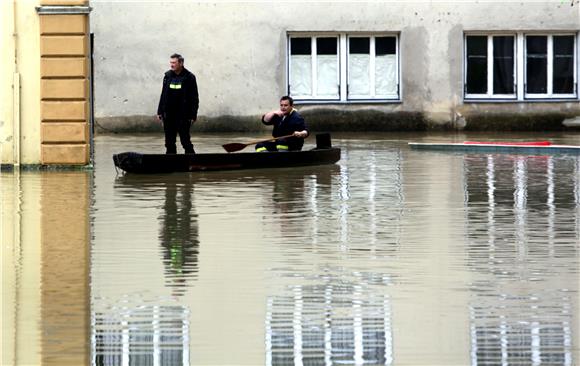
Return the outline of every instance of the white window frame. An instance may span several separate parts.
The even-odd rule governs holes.
[[[286,71],[287,69],[286,88],[288,93],[296,101],[303,103],[347,103],[368,102],[372,103],[401,102],[401,77],[400,34],[395,32],[336,33],[332,32],[289,32],[287,35],[287,60]],[[348,97],[348,65],[349,37],[367,37],[371,38],[371,89],[369,95],[353,96]],[[320,37],[338,37],[337,51],[338,83],[339,94],[337,98],[320,97],[316,95],[317,81],[316,39]],[[395,55],[395,66],[397,89],[397,93],[390,95],[375,95],[374,79],[375,81],[374,69],[375,41],[376,37],[394,37],[396,42]],[[291,68],[291,51],[290,47],[292,38],[311,38],[312,86],[312,95],[292,95],[290,92]]]
[[[495,34],[483,33],[466,33],[464,36],[464,46],[463,59],[464,68],[463,73],[464,77],[463,81],[464,93],[464,99],[494,99],[513,100],[517,99],[518,80],[517,77],[517,52],[518,48],[517,35],[514,33],[499,33]],[[514,84],[514,94],[494,94],[493,91],[494,71],[493,48],[493,37],[504,37],[509,36],[514,38],[513,49],[514,47],[513,56],[514,64],[513,68]],[[487,93],[483,94],[467,93],[467,38],[474,36],[483,36],[487,37]]]
[[[579,82],[580,48],[580,33],[575,31],[547,32],[498,32],[470,31],[464,33],[463,52],[463,100],[468,103],[477,102],[495,102],[499,101],[514,102],[562,101],[571,101],[580,100]],[[491,95],[493,84],[493,36],[515,36],[515,43],[514,47],[515,55],[514,63],[515,71],[515,95]],[[548,93],[542,94],[534,94],[526,93],[527,80],[526,79],[526,36],[548,36]],[[468,94],[466,89],[467,75],[467,36],[488,36],[488,92],[485,94]],[[553,86],[553,36],[574,36],[574,92],[571,94],[552,94]]]
[[[319,34],[315,35],[309,34],[293,34],[288,37],[287,48],[288,60],[287,65],[288,75],[287,80],[288,80],[287,84],[288,96],[290,94],[294,100],[322,100],[335,101],[340,100],[340,63],[341,57],[340,38],[338,34]],[[339,71],[337,76],[338,94],[335,98],[325,96],[321,97],[317,95],[318,87],[318,76],[317,72],[318,68],[317,55],[317,38],[337,38],[337,70]],[[310,38],[311,42],[311,81],[312,95],[291,95],[290,88],[290,80],[292,80],[290,62],[291,64],[291,38]]]
[[[398,37],[392,34],[374,34],[376,33],[368,34],[362,33],[360,34],[346,34],[346,50],[347,60],[345,68],[345,72],[347,73],[347,84],[349,79],[348,74],[349,66],[348,61],[348,56],[350,53],[350,44],[349,40],[352,38],[369,38],[370,40],[369,50],[370,54],[369,74],[369,81],[370,95],[349,95],[347,88],[346,100],[397,100],[399,97],[400,84],[399,69],[399,46]],[[395,70],[397,86],[397,92],[393,94],[376,95],[375,63],[376,57],[376,39],[381,37],[395,37]]]
[[[576,99],[578,96],[578,38],[577,34],[571,33],[525,33],[523,36],[523,61],[524,67],[523,71],[524,85],[527,85],[527,36],[542,36],[547,37],[547,93],[527,93],[526,88],[523,89],[525,99]],[[573,36],[574,38],[573,47],[574,45],[573,55],[575,56],[573,64],[573,77],[574,89],[572,94],[557,94],[553,93],[553,36]]]

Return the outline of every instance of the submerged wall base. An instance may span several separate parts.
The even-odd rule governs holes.
[[[521,113],[508,112],[502,113],[468,112],[463,115],[458,113],[450,116],[447,122],[435,122],[419,112],[385,112],[374,110],[345,111],[333,109],[312,109],[301,112],[313,132],[326,131],[358,132],[421,131],[454,131],[458,130],[473,131],[550,131],[577,130],[579,126],[563,122],[572,120],[579,115],[571,112],[559,112],[549,111],[545,112]],[[206,117],[200,116],[192,128],[192,132],[213,132],[217,133],[238,132],[262,132],[271,129],[261,124],[261,116],[232,116]],[[162,132],[162,125],[151,116],[136,116],[129,116],[96,118],[95,132],[99,134],[116,133],[135,133]]]

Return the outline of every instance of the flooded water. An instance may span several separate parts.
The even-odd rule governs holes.
[[[580,156],[539,156],[437,152],[409,150],[408,141],[457,141],[486,138],[512,139],[526,135],[495,136],[378,134],[374,135],[334,135],[333,144],[342,148],[342,157],[337,165],[305,168],[136,176],[115,172],[111,155],[123,151],[162,152],[162,136],[98,136],[96,143],[95,169],[91,172],[40,172],[2,173],[2,365],[444,365],[580,365]],[[252,141],[256,136],[206,135],[193,137],[197,152],[220,152],[222,143]],[[555,142],[580,145],[580,134],[542,136]]]

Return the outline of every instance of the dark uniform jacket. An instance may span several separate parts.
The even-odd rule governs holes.
[[[262,123],[266,125],[273,125],[272,137],[277,137],[289,135],[296,131],[301,131],[305,130],[309,132],[309,130],[303,117],[294,109],[289,115],[282,117],[275,114],[269,122],[266,122],[263,115],[262,118]],[[304,143],[304,139],[295,137],[284,138],[284,142],[288,144],[289,150],[300,150]]]
[[[196,120],[199,106],[199,99],[196,79],[193,73],[192,73],[184,67],[179,75],[171,70],[167,71],[164,76],[162,91],[159,103],[157,114],[165,118],[169,117],[174,118],[192,120]]]

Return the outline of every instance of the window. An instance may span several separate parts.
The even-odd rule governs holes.
[[[578,99],[578,44],[577,36],[573,34],[518,34],[495,34],[491,35],[475,34],[469,34],[465,35],[464,54],[464,99],[469,100],[517,100]]]
[[[315,99],[339,99],[339,80],[338,67],[339,63],[338,52],[338,37],[296,37],[290,39],[290,54],[289,91],[292,96],[298,99],[308,98]]]
[[[527,35],[525,38],[525,98],[546,98],[559,97],[564,98],[575,97],[577,92],[576,87],[577,73],[575,65],[575,37],[572,35]]]
[[[397,84],[396,37],[349,37],[348,48],[348,99],[365,99],[372,98],[389,99],[397,98],[398,82]]]
[[[509,35],[485,36],[476,35],[465,37],[466,61],[465,94],[466,98],[516,98],[515,71],[515,36]]]
[[[346,34],[326,35],[289,35],[288,80],[288,93],[297,100],[310,101],[340,101],[399,100],[399,78],[398,39],[397,35],[352,35]]]

